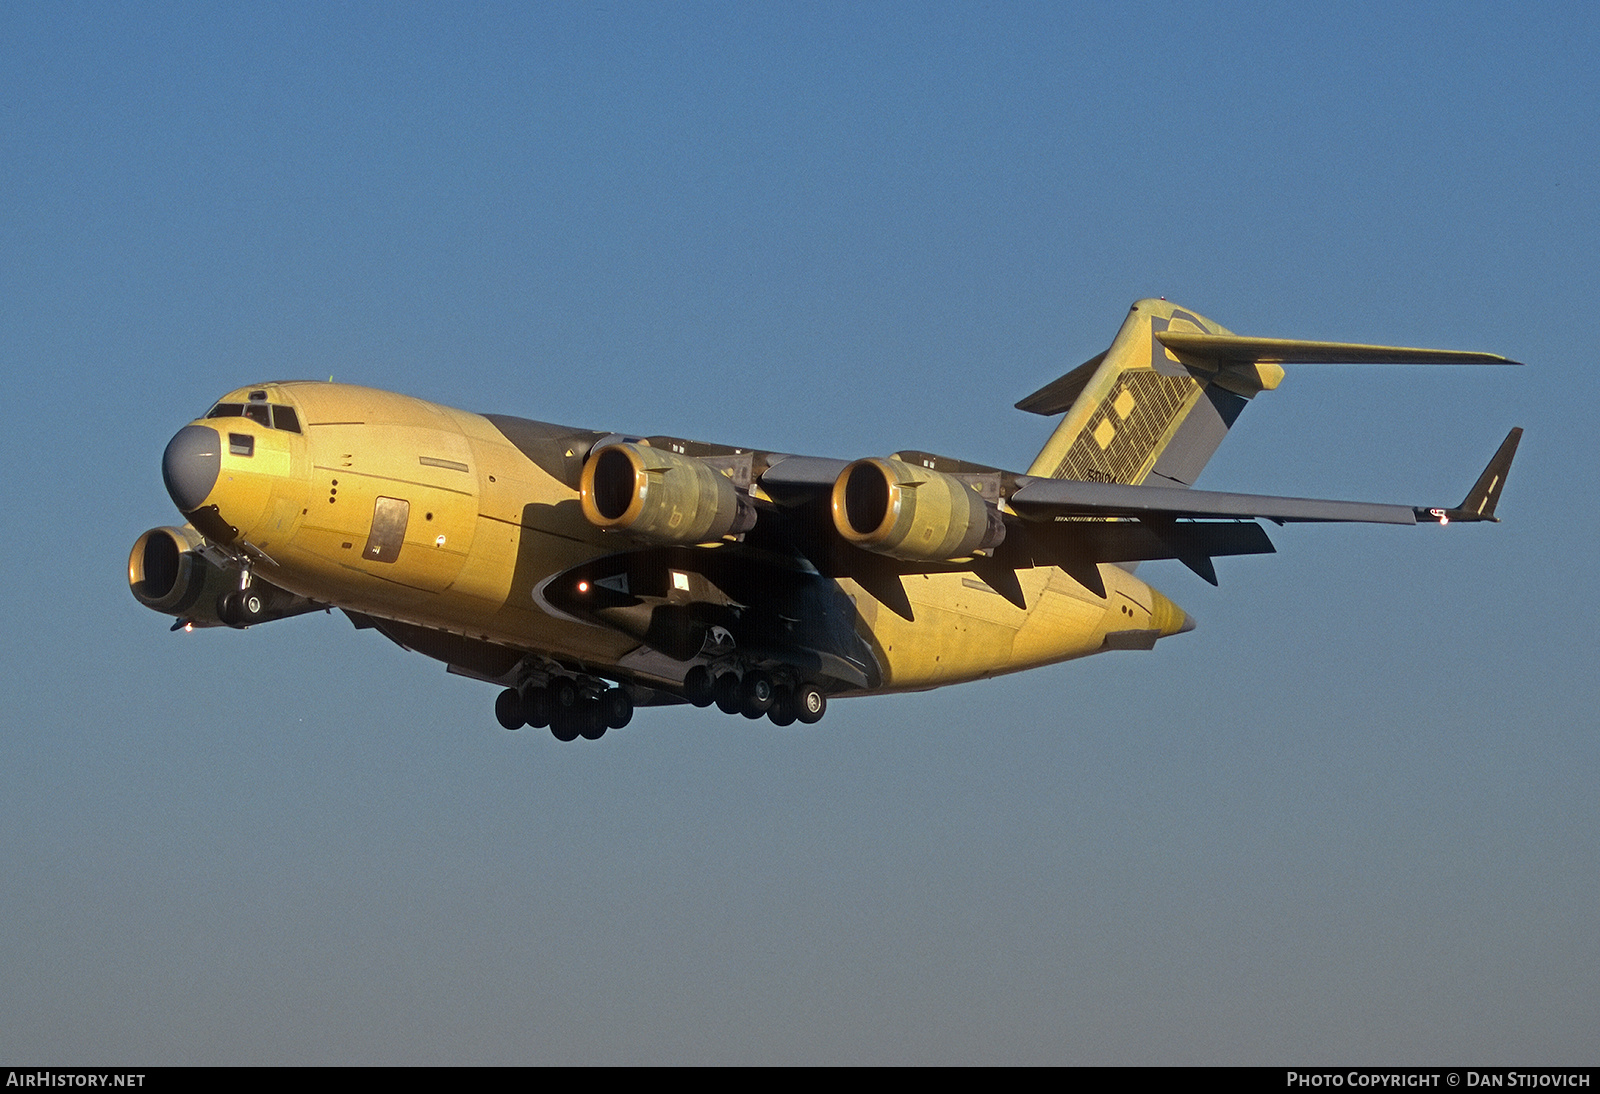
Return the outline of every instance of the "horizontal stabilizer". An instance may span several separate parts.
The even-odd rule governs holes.
[[[1251,366],[1196,358],[1182,362],[1154,336],[1173,329],[1229,338],[1228,329],[1162,298],[1135,301],[1109,348],[1017,402],[1018,409],[1046,416],[1064,415],[1048,441],[1027,469],[1030,475],[1058,479],[1135,484],[1150,480],[1174,487],[1191,485],[1249,400],[1283,378],[1278,366]]]
[[[1017,409],[1045,416],[1052,416],[1064,413],[1070,408],[1090,382],[1109,351],[1104,351],[1015,404]]]
[[[1214,363],[1287,364],[1330,363],[1359,364],[1471,364],[1516,365],[1520,363],[1495,354],[1403,347],[1220,335],[1186,330],[1156,330],[1153,336],[1180,357],[1191,357]]]
[[[1412,506],[1241,494],[1054,479],[1029,479],[1009,500],[1012,508],[1027,519],[1054,520],[1077,517],[1115,517],[1163,520],[1182,519],[1269,519],[1278,523],[1301,522],[1342,522],[1415,524],[1418,516]]]

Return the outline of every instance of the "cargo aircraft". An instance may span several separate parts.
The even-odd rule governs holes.
[[[1022,410],[1063,419],[1025,474],[914,450],[848,461],[654,436],[635,436],[462,411],[364,387],[315,382],[267,382],[233,391],[173,437],[162,456],[165,486],[187,523],[144,532],[129,555],[129,584],[140,603],[177,618],[173,629],[251,626],[337,606],[354,624],[448,665],[448,671],[499,685],[494,714],[505,729],[548,726],[558,740],[596,739],[629,723],[636,707],[687,702],[781,725],[817,722],[835,697],[914,691],[1004,674],[1111,650],[1144,650],[1195,625],[1184,611],[1134,574],[1140,560],[1175,559],[1215,585],[1214,558],[1274,551],[1261,522],[1491,522],[1522,430],[1513,428],[1460,505],[1420,507],[1192,490],[1197,476],[1248,402],[1300,363],[1516,364],[1482,353],[1241,337],[1164,299],[1137,301],[1108,349],[1016,404]]]

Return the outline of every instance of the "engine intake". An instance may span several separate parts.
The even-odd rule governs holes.
[[[585,517],[597,527],[622,531],[636,538],[662,544],[696,544],[710,542],[753,528],[757,513],[750,499],[725,475],[698,459],[631,442],[608,445],[593,452],[585,464],[580,479],[580,502]]]
[[[135,543],[129,558],[129,583],[132,594],[143,605],[197,627],[243,627],[318,610],[322,605],[282,589],[255,575],[247,588],[241,586],[241,568],[231,561],[218,565],[197,550],[205,540],[194,528],[161,527],[145,532]]]
[[[136,541],[129,556],[128,575],[131,592],[142,605],[165,614],[182,616],[195,609],[201,618],[209,615],[219,596],[238,585],[238,573],[228,572],[208,561],[194,550],[203,542],[198,532],[186,528],[163,527],[148,530]]]
[[[895,558],[923,561],[955,561],[997,546],[1006,536],[1002,515],[962,478],[888,458],[871,458],[853,462],[839,475],[832,492],[832,515],[838,534],[858,547]]]

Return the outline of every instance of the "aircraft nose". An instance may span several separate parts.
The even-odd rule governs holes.
[[[221,467],[221,435],[215,430],[207,426],[189,425],[180,430],[171,440],[165,449],[162,465],[164,481],[169,494],[181,512],[188,513],[198,508],[215,486]]]

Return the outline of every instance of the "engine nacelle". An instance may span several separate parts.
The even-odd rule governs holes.
[[[220,565],[199,552],[205,538],[192,527],[150,529],[137,540],[129,556],[129,586],[139,603],[197,627],[227,626],[241,628],[318,610],[324,606],[278,587],[256,575],[245,587],[239,564],[229,561]]]
[[[662,544],[695,544],[711,542],[752,528],[757,514],[752,501],[725,475],[699,459],[635,443],[610,444],[593,452],[585,463],[580,480],[581,507],[586,518],[597,527],[622,531],[634,537]]]
[[[868,551],[906,560],[930,561],[963,559],[998,545],[1006,536],[1002,515],[962,478],[888,458],[870,458],[854,462],[839,475],[832,492],[832,513],[836,529],[845,540]]]
[[[130,552],[128,571],[130,590],[140,603],[158,612],[192,620],[204,626],[221,623],[216,614],[218,598],[239,586],[239,572],[216,566],[196,551],[203,541],[199,533],[189,528],[162,527],[150,530],[141,535]]]

